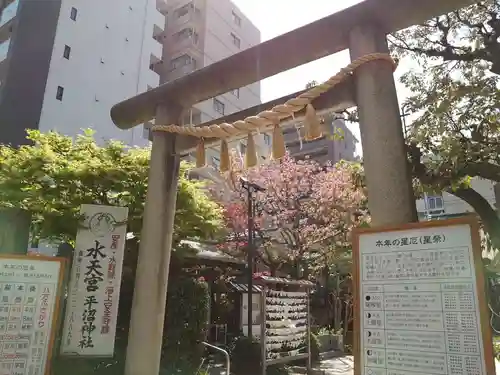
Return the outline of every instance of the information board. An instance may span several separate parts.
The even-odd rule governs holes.
[[[59,301],[61,296],[62,282],[64,271],[64,259],[45,257],[13,256],[0,256],[0,375],[45,375],[49,373],[49,367],[53,344],[55,335]]]
[[[491,336],[485,295],[478,224],[472,217],[410,224],[395,228],[373,228],[356,230],[354,236],[355,328],[354,352],[355,358],[355,375],[482,375],[495,373],[494,367]]]
[[[122,207],[95,205],[82,205],[80,213],[86,218],[78,230],[68,292],[65,321],[60,352],[65,355],[104,357],[112,357],[114,352],[119,300],[126,235],[128,208]]]

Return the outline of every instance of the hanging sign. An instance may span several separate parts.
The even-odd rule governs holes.
[[[61,349],[61,354],[66,355],[91,356],[113,356],[116,330],[119,297],[126,236],[126,222],[128,214],[128,209],[124,207],[118,207],[94,205],[82,205],[81,213],[85,218],[82,228],[78,230],[69,287]]]
[[[354,236],[355,326],[354,352],[355,358],[355,375],[388,375],[425,374],[482,375],[495,373],[488,311],[485,296],[483,271],[478,224],[472,217],[451,220],[414,223],[394,228],[373,228],[356,230]]]
[[[64,273],[64,259],[58,258],[1,255],[0,260],[0,375],[48,375],[57,324],[58,309],[60,299],[62,295],[62,281]]]

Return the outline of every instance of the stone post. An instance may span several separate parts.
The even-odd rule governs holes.
[[[30,233],[31,219],[31,214],[27,211],[14,208],[0,209],[0,254],[7,254],[26,255],[28,250]]]
[[[391,63],[380,60],[367,63],[358,69],[355,73],[356,102],[358,107],[364,166],[368,191],[368,204],[374,226],[408,223],[417,220],[414,195],[411,183],[409,166],[407,162],[402,126]],[[385,32],[373,25],[368,23],[363,26],[354,28],[349,35],[351,61],[364,55],[377,52],[388,53],[388,47]]]
[[[160,366],[169,266],[172,247],[173,223],[175,212],[180,159],[174,155],[176,136],[170,133],[156,132],[152,134],[152,146],[146,203],[144,211],[143,223],[136,275],[131,316],[129,337],[126,356],[125,375],[158,375]],[[156,123],[176,123],[181,113],[180,109],[160,108],[157,113]]]

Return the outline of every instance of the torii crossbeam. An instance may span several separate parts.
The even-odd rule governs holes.
[[[388,53],[386,35],[442,14],[473,3],[473,0],[366,0],[361,3],[234,55],[191,74],[119,103],[112,108],[111,117],[118,128],[127,129],[155,118],[156,124],[178,124],[182,111],[197,103],[320,58],[348,49],[352,60],[373,53]],[[158,375],[159,369],[169,267],[175,210],[180,153],[194,144],[191,138],[164,132],[153,132],[148,189],[137,269],[125,371],[125,375]],[[375,225],[400,224],[416,220],[415,204],[406,156],[398,103],[391,64],[381,60],[367,63],[355,71],[352,84],[347,83],[324,99],[323,105],[351,105],[355,103],[358,107],[370,212]]]

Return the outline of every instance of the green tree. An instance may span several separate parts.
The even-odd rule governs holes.
[[[500,221],[496,212],[481,194],[470,187],[471,177],[479,177],[500,183],[499,99],[500,47],[500,6],[498,0],[487,0],[463,9],[434,18],[424,23],[399,32],[390,37],[393,50],[398,57],[411,59],[418,66],[403,74],[401,80],[412,93],[404,105],[406,109],[416,114],[418,118],[412,123],[408,136],[408,151],[413,173],[422,188],[428,190],[448,191],[470,204],[480,216],[484,226],[494,245],[500,249]]]
[[[52,132],[43,134],[38,131],[29,130],[27,135],[33,144],[16,148],[4,145],[0,146],[0,207],[14,207],[30,211],[33,216],[34,235],[39,238],[57,241],[74,241],[80,218],[79,212],[81,204],[95,204],[125,206],[129,207],[128,231],[133,233],[137,238],[140,234],[148,177],[150,148],[128,148],[119,142],[111,141],[102,146],[97,145],[90,130],[74,139]],[[221,211],[218,205],[207,196],[202,182],[189,179],[187,174],[191,166],[182,162],[178,188],[176,215],[174,226],[174,244],[185,238],[211,238],[221,226]]]

